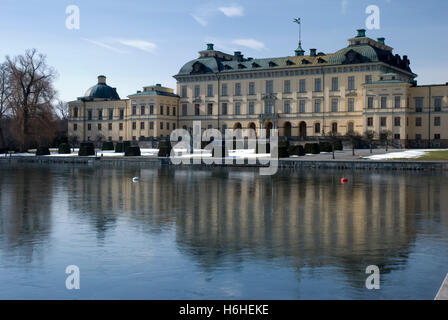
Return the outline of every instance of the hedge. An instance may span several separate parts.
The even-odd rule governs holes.
[[[71,154],[71,149],[70,145],[66,143],[61,143],[63,144],[59,145],[58,152],[60,154]]]
[[[95,151],[94,144],[91,142],[82,142],[79,149],[78,156],[88,156],[95,155]]]
[[[319,154],[320,152],[320,148],[318,143],[306,143],[305,146],[305,153],[308,154]]]
[[[141,156],[141,152],[139,146],[127,146],[125,152],[125,156]]]
[[[299,156],[305,156],[305,151],[303,146],[301,145],[294,145],[289,147],[288,150],[290,156],[294,155]]]
[[[170,157],[171,152],[172,148],[171,143],[169,140],[163,140],[159,142],[159,148],[158,157]]]
[[[48,147],[38,147],[36,151],[36,156],[50,155],[50,152]]]
[[[102,151],[108,151],[115,150],[114,147],[114,145],[112,141],[104,141],[102,144]]]
[[[131,142],[129,141],[123,141],[121,142],[117,142],[115,146],[115,153],[120,153],[125,152],[126,148],[126,147],[131,146]]]

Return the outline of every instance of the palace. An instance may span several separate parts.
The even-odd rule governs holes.
[[[213,128],[223,131],[228,128],[254,129],[258,134],[260,129],[278,129],[280,135],[303,140],[316,139],[332,132],[344,136],[351,132],[362,134],[367,131],[386,134],[396,142],[409,146],[439,146],[448,144],[448,84],[418,86],[407,55],[393,54],[393,48],[386,44],[385,38],[372,39],[366,36],[366,30],[360,29],[355,37],[348,40],[348,46],[333,53],[324,53],[312,48],[307,56],[300,43],[292,56],[257,59],[246,57],[238,51],[231,55],[214,49],[214,44],[207,44],[206,50],[199,52],[199,57],[185,64],[174,77],[177,81],[177,95],[170,89],[159,85],[147,87],[121,101],[115,90],[105,84],[105,77],[101,76],[97,85],[88,90],[84,97],[70,103],[69,135],[77,135],[80,140],[89,140],[101,135],[111,140],[133,140],[168,136],[173,129],[180,128],[191,130],[193,121],[201,121],[202,129]]]

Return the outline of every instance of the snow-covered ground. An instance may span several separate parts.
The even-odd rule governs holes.
[[[434,149],[420,149],[418,150],[407,150],[398,152],[394,152],[383,154],[364,157],[363,156],[364,159],[377,160],[401,159],[408,159],[417,158],[422,156],[428,153],[428,152],[435,151]],[[444,150],[448,150],[446,149],[437,149],[437,151]]]

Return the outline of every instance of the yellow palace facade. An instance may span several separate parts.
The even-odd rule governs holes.
[[[390,138],[404,146],[440,146],[448,144],[448,84],[418,86],[408,56],[395,54],[384,38],[372,39],[366,36],[366,30],[360,29],[355,37],[348,40],[348,46],[333,53],[326,53],[311,49],[306,55],[300,44],[293,55],[276,58],[253,59],[238,52],[230,54],[215,50],[213,44],[208,44],[206,50],[200,51],[198,58],[186,63],[174,77],[177,81],[177,95],[173,90],[159,85],[146,87],[122,101],[114,89],[106,85],[104,76],[98,77],[98,85],[89,89],[85,96],[69,103],[70,107],[69,135],[76,135],[79,140],[91,140],[100,135],[109,140],[143,140],[149,138],[167,137],[173,129],[180,128],[191,130],[195,121],[201,121],[202,129],[214,128],[220,130],[239,128],[243,129],[252,128],[259,135],[261,129],[278,129],[280,135],[299,140],[311,140],[324,137],[332,132],[342,136],[354,131],[361,135],[369,130],[377,134],[387,132]]]

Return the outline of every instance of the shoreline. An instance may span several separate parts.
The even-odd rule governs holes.
[[[173,164],[170,158],[152,157],[59,157],[37,156],[14,156],[10,157],[0,157],[0,165],[6,163],[11,164],[26,163],[49,164],[77,164],[97,166],[101,165],[110,166],[136,165],[151,166],[196,167],[226,167],[230,168],[235,167],[246,167],[253,168],[266,167],[269,165],[261,164],[257,159],[256,164],[249,164],[249,159],[244,159],[244,164],[237,163],[235,158],[232,164],[208,164],[204,163],[196,164]],[[315,160],[298,159],[296,158],[290,159],[271,160],[278,161],[278,169],[285,169],[306,168],[315,169],[331,169],[354,170],[381,170],[414,171],[448,171],[448,161],[414,161],[408,160],[404,161],[400,160],[350,160],[346,159],[342,160],[323,160],[325,159]]]

